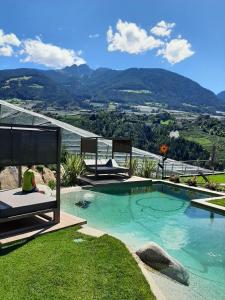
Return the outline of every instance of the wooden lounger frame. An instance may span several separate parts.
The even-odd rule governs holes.
[[[21,173],[21,167],[25,165],[44,164],[56,164],[57,168],[56,173],[56,205],[49,209],[40,209],[37,211],[26,213],[19,215],[11,215],[5,218],[0,218],[0,223],[3,223],[14,220],[21,219],[37,215],[43,217],[47,220],[46,225],[56,224],[60,222],[60,172],[61,150],[61,130],[59,127],[47,126],[24,125],[18,124],[8,124],[0,123],[0,139],[1,143],[0,150],[0,167],[13,166],[18,166],[18,186],[21,187],[22,180]],[[44,213],[53,212],[53,217],[51,218]],[[39,139],[41,143],[38,143]]]
[[[97,178],[98,174],[98,143],[99,139],[103,139],[100,137],[81,137],[80,152],[81,155],[86,155],[84,154],[90,153],[95,155],[95,175]],[[129,172],[128,170],[129,177],[132,175],[131,172],[132,149],[132,143],[131,139],[121,138],[116,138],[112,139],[112,159],[114,159],[115,153],[125,153],[129,154]]]

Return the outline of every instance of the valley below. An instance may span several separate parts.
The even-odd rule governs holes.
[[[217,170],[223,169],[225,165],[224,149],[225,145],[225,101],[223,91],[217,95],[188,78],[163,69],[139,68],[132,68],[125,70],[114,70],[103,68],[93,70],[86,65],[73,66],[58,70],[18,69],[0,71],[0,98],[11,103],[34,111],[95,133],[107,138],[126,136],[132,138],[134,146],[147,151],[159,154],[160,144],[168,144],[170,148],[168,157],[181,161],[200,161],[201,166],[210,167],[210,160],[212,160]]]

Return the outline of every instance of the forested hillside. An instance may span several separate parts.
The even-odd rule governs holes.
[[[146,116],[129,115],[122,113],[115,112],[109,113],[102,111],[95,114],[91,114],[72,116],[67,116],[59,117],[60,120],[81,128],[91,131],[108,138],[115,137],[131,137],[133,142],[134,146],[154,153],[159,154],[159,148],[161,144],[166,143],[170,146],[169,158],[170,157],[177,160],[196,160],[198,159],[205,160],[209,158],[209,152],[206,150],[199,144],[195,142],[187,140],[181,137],[177,138],[170,138],[170,132],[177,129],[176,121],[168,113],[150,117]]]

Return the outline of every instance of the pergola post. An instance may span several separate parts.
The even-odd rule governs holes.
[[[98,175],[97,171],[98,161],[98,139],[96,136],[96,146],[95,161],[95,176],[97,179]]]
[[[131,145],[130,154],[129,152],[130,156],[130,163],[129,172],[129,176],[130,178],[133,174],[132,173],[132,140],[130,141]]]
[[[61,170],[61,132],[60,128],[57,128],[57,164],[56,181],[56,204],[57,206],[55,211],[54,212],[54,221],[57,223],[61,222],[60,221],[60,194]]]
[[[22,185],[22,166],[18,166],[17,168],[18,172],[18,187],[21,187]]]

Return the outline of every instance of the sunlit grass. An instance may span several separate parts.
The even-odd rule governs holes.
[[[33,299],[38,300],[46,299],[50,300],[63,299],[90,300],[96,299],[125,300],[140,300],[155,299],[151,292],[149,286],[132,256],[121,241],[106,235],[102,237],[98,238],[89,237],[76,232],[75,228],[71,228],[53,233],[44,235],[24,244],[17,246],[12,246],[4,250],[0,249],[0,289],[3,300],[15,299],[19,300],[26,299]],[[74,240],[79,238],[85,240],[80,243],[75,243]]]
[[[213,204],[214,204],[225,207],[225,198],[221,199],[219,199],[211,200],[207,201],[209,202]]]

